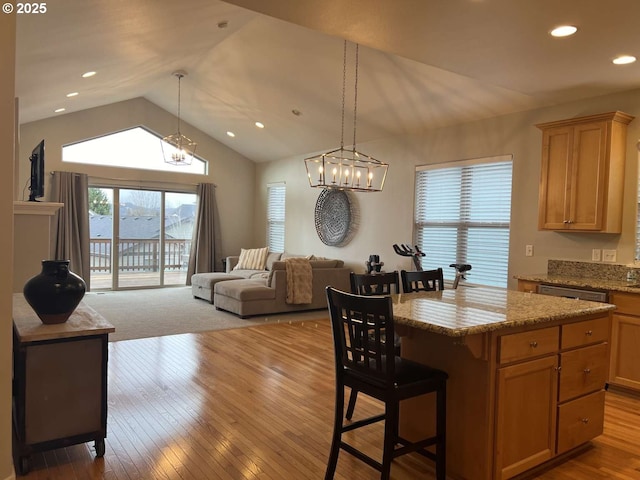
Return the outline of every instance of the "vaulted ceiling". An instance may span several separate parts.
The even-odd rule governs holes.
[[[640,2],[636,0],[446,0],[181,0],[58,0],[47,3],[47,13],[18,15],[16,88],[20,101],[20,123],[24,123],[141,96],[174,114],[177,108],[177,81],[171,72],[182,69],[189,73],[182,81],[181,118],[254,161],[266,161],[338,147],[341,135],[343,39],[359,43],[357,143],[621,91],[640,87],[640,63],[617,66],[611,60],[622,53],[640,57]],[[345,145],[353,139],[353,57],[349,55],[345,129]],[[573,37],[553,39],[548,32],[559,24],[575,24],[579,30]],[[93,69],[97,75],[84,79],[80,74]],[[263,122],[265,129],[257,129],[254,122]],[[63,106],[66,112],[53,113]]]

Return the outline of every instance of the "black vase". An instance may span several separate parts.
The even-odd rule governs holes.
[[[23,291],[25,298],[44,324],[56,324],[66,322],[82,299],[86,290],[86,284],[82,278],[69,270],[69,260],[43,260],[41,273],[33,277],[26,282]]]

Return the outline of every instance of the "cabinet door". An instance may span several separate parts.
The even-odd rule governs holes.
[[[561,230],[567,228],[569,215],[568,189],[573,145],[573,127],[562,126],[564,127],[549,128],[543,132],[542,165],[539,195],[539,229]]]
[[[611,359],[609,379],[610,383],[638,390],[640,390],[640,318],[632,316],[617,314],[613,314],[612,331]]]
[[[507,479],[544,462],[554,456],[556,436],[557,378],[558,355],[551,356],[498,369],[496,433],[495,451],[496,465],[495,479]]]
[[[601,230],[603,223],[603,209],[604,209],[606,169],[607,124],[602,121],[575,126],[573,130],[573,150],[570,179],[569,212],[568,220],[570,229],[589,230]]]
[[[539,282],[530,281],[524,280],[518,280],[518,291],[530,293],[537,293],[537,288],[539,284]]]

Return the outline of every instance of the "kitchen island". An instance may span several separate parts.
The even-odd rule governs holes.
[[[609,337],[613,305],[490,288],[463,287],[455,290],[394,295],[394,316],[398,332],[402,337],[402,356],[444,370],[449,374],[447,406],[447,475],[452,478],[474,480],[508,479],[553,460],[559,460],[602,432],[604,412],[604,393],[609,357]],[[411,439],[433,432],[432,416],[433,398],[424,396],[404,402],[401,412],[401,434]]]

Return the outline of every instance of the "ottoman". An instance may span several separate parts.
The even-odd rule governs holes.
[[[213,304],[214,290],[214,285],[221,281],[242,279],[243,277],[221,272],[213,272],[209,273],[198,273],[191,276],[192,292],[194,298],[199,298],[204,299]]]
[[[273,312],[276,304],[276,289],[271,287],[267,286],[266,281],[262,279],[242,279],[223,282],[216,285],[214,291],[216,309],[223,310],[233,313],[243,318],[255,315],[261,315],[267,312]]]

